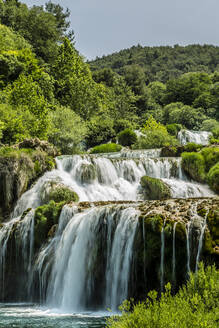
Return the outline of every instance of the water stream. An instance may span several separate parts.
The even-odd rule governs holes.
[[[63,184],[71,188],[79,195],[80,201],[139,201],[144,198],[140,184],[141,177],[145,175],[162,179],[170,187],[173,198],[206,197],[215,195],[208,187],[191,181],[184,174],[181,167],[181,158],[161,158],[159,149],[143,151],[124,151],[120,153],[99,155],[65,156],[56,158],[57,168],[44,174],[18,201],[9,222],[4,223],[0,231],[0,280],[1,300],[5,299],[5,276],[6,272],[5,263],[7,256],[8,245],[12,231],[16,227],[16,265],[27,276],[26,287],[29,301],[33,302],[37,298],[48,310],[38,306],[2,304],[0,308],[0,327],[8,327],[7,322],[15,321],[14,327],[19,327],[21,316],[25,326],[26,318],[30,318],[31,327],[58,327],[60,320],[67,323],[64,327],[81,327],[85,324],[89,327],[103,327],[105,313],[96,318],[93,313],[101,309],[105,310],[110,307],[115,312],[119,305],[129,296],[130,280],[133,262],[133,248],[140,213],[136,204],[107,205],[99,207],[92,205],[83,211],[76,205],[63,207],[55,235],[34,255],[34,209],[48,202],[48,196],[53,184]],[[164,289],[165,243],[165,222],[163,223],[160,239],[160,290]],[[175,240],[176,222],[173,227],[172,280],[176,282],[176,245]],[[187,225],[186,245],[187,249],[187,271],[190,271],[190,246],[191,220]],[[147,234],[143,223],[143,240],[144,284],[146,280],[146,262],[147,256],[146,247]],[[201,226],[201,230],[196,261],[197,267],[200,257],[206,223],[206,219]],[[29,208],[33,209],[22,216],[23,212]],[[37,326],[37,317],[41,323]],[[33,291],[38,290],[37,297]]]

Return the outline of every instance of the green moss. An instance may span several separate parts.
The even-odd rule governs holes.
[[[219,193],[219,162],[213,166],[208,173],[207,178],[208,183],[213,190],[218,193]]]
[[[186,239],[186,231],[185,224],[181,223],[183,222],[178,222],[176,226],[176,231],[175,229],[176,237],[176,238],[182,241],[185,241]]]
[[[204,182],[206,177],[205,172],[205,161],[203,156],[201,155],[203,154],[193,152],[189,153],[188,152],[184,152],[181,156],[182,156],[182,166],[185,171],[190,177],[196,181],[200,182]]]
[[[203,252],[209,254],[213,254],[214,252],[213,246],[214,246],[213,240],[209,231],[205,231],[203,245]]]
[[[51,191],[49,195],[49,199],[50,201],[52,200],[57,203],[63,202],[68,203],[72,201],[74,202],[78,202],[79,201],[79,197],[78,197],[77,193],[76,193],[72,190],[68,188],[63,186],[64,187],[58,187]]]
[[[35,211],[34,222],[35,220],[34,231],[34,238],[35,248],[40,248],[44,242],[48,239],[48,234],[51,228],[58,223],[58,220],[63,206],[64,206],[65,202],[57,203],[53,202],[55,201],[50,201],[49,204],[44,205],[37,208]]]
[[[147,217],[145,220],[145,225],[147,230],[150,230],[157,233],[160,233],[162,229],[164,223],[164,219],[160,216],[158,215],[156,215],[152,217]]]
[[[100,153],[118,152],[122,149],[122,146],[114,143],[107,143],[109,144],[104,144],[97,146],[93,147],[90,152],[91,154]]]
[[[215,241],[219,239],[219,212],[217,209],[216,211],[212,210],[211,210],[208,215],[207,219],[207,223],[212,237],[213,241]]]
[[[161,179],[153,178],[146,176],[145,176],[141,178],[141,182],[140,182],[143,189],[143,193],[144,193],[146,199],[153,200],[158,200],[171,198],[171,194],[170,189]]]

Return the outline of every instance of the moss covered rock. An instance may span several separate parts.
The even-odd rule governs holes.
[[[141,179],[141,187],[142,185],[143,192],[145,199],[154,200],[159,200],[171,198],[171,191],[169,186],[164,182],[161,179],[153,178],[147,176],[143,176]]]
[[[47,239],[51,234],[51,228],[57,225],[62,208],[64,206],[65,202],[55,203],[54,201],[50,201],[49,204],[44,205],[39,207],[35,210],[34,223],[35,221],[34,228],[34,245],[36,249],[40,248],[42,245]],[[54,230],[53,233],[54,235]]]
[[[184,152],[186,153],[182,153],[182,166],[185,172],[194,180],[200,182],[204,182],[206,177],[205,170],[205,162],[204,158],[201,153],[190,152],[192,153]]]
[[[45,151],[38,149],[23,149],[7,147],[0,148],[0,195],[1,193],[0,202],[0,221],[6,220],[9,216],[16,202],[21,196],[30,186],[34,181],[46,171],[53,169],[55,166],[55,162],[53,157],[49,156]]]
[[[208,173],[207,178],[207,180],[210,186],[213,190],[219,194],[219,161],[217,164],[212,167]]]
[[[56,202],[56,203],[63,202],[63,201],[67,203],[70,202],[78,202],[79,200],[79,198],[76,192],[75,192],[69,188],[63,185],[59,185],[49,193],[49,198],[50,202],[52,200]]]

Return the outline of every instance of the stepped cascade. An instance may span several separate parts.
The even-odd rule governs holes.
[[[144,298],[146,291],[156,288],[162,291],[166,282],[171,281],[175,287],[186,279],[188,271],[196,269],[202,256],[207,256],[207,252],[202,253],[205,248],[205,234],[209,233],[208,218],[213,215],[212,208],[218,205],[218,199],[207,186],[190,181],[181,168],[181,158],[161,158],[159,149],[142,151],[125,151],[110,154],[62,156],[56,159],[57,168],[44,174],[18,201],[11,216],[11,220],[3,224],[0,230],[0,258],[1,270],[0,301],[21,302],[37,302],[64,312],[104,309],[110,308],[115,311],[123,300],[129,297]],[[62,206],[55,215],[54,209],[45,217],[39,219],[40,207],[48,203],[51,189],[56,184],[68,187],[79,195],[79,203],[73,202]],[[161,179],[170,189],[172,199],[159,201],[145,199],[140,180],[144,175]],[[51,217],[57,215],[57,220],[51,223]],[[48,206],[58,206],[50,202]]]
[[[178,138],[179,142],[183,145],[185,145],[188,143],[194,143],[204,145],[208,145],[209,143],[209,137],[213,135],[212,134],[211,132],[203,131],[195,131],[185,130],[181,130],[178,134]]]

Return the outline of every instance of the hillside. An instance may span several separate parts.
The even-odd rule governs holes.
[[[128,66],[137,65],[141,67],[145,74],[145,82],[148,83],[152,81],[157,81],[166,82],[170,79],[178,77],[183,73],[192,72],[204,72],[211,73],[219,69],[219,47],[211,45],[189,45],[184,47],[177,45],[173,47],[169,46],[151,47],[143,47],[139,45],[99,58],[97,57],[95,60],[90,62],[91,69],[94,70],[105,68],[111,68],[116,72],[123,75],[124,71]]]

